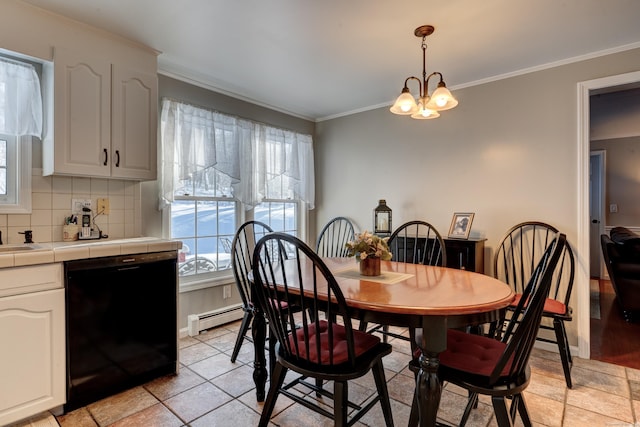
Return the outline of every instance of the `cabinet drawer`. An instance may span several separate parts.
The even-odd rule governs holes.
[[[62,263],[46,264],[33,266],[10,268],[0,269],[0,297],[22,294],[59,288],[63,288],[62,271]]]

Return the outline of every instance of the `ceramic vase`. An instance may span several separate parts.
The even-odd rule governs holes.
[[[374,257],[368,257],[359,261],[360,265],[360,274],[364,276],[379,276],[381,273],[381,262],[380,258]]]

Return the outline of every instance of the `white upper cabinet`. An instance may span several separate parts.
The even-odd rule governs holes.
[[[143,73],[115,63],[112,67],[112,85],[111,150],[112,154],[111,165],[112,176],[122,178],[146,180],[152,180],[156,178],[157,160],[157,108],[158,104],[157,79],[157,74]]]
[[[59,174],[110,177],[111,173],[110,159],[111,155],[111,64],[103,59],[79,55],[74,52],[59,48],[55,50],[54,67],[54,127],[53,156],[44,160],[46,172]]]
[[[45,175],[52,174],[142,180],[155,180],[157,175],[157,113],[158,99],[156,69],[139,70],[127,65],[125,61],[108,60],[89,53],[72,51],[64,48],[54,48],[54,139],[45,143],[43,150],[43,170]]]

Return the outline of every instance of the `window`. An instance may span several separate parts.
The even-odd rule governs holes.
[[[255,219],[268,224],[275,230],[300,236],[303,208],[313,208],[314,187],[311,137],[257,123],[168,99],[163,99],[161,119],[161,207],[168,214],[166,224],[168,236],[184,242],[179,261],[181,286],[194,286],[231,275],[231,243],[236,230],[244,220]]]
[[[179,270],[180,276],[189,276],[205,274],[230,269],[230,254],[231,242],[237,227],[238,203],[229,196],[231,190],[224,176],[211,168],[205,171],[192,175],[187,179],[182,181],[180,186],[174,191],[174,201],[171,205],[171,237],[179,239],[183,242]]]
[[[285,232],[292,235],[299,236],[298,230],[299,226],[298,203],[293,201],[281,201],[267,200],[255,208],[253,212],[253,219],[268,224],[274,231]]]
[[[40,89],[40,78],[36,69],[32,64],[0,56],[0,213],[31,213],[31,136],[40,137],[42,132],[42,95]]]

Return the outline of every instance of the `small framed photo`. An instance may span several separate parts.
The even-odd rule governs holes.
[[[464,239],[468,239],[472,223],[475,213],[454,213],[449,231],[448,237]]]

